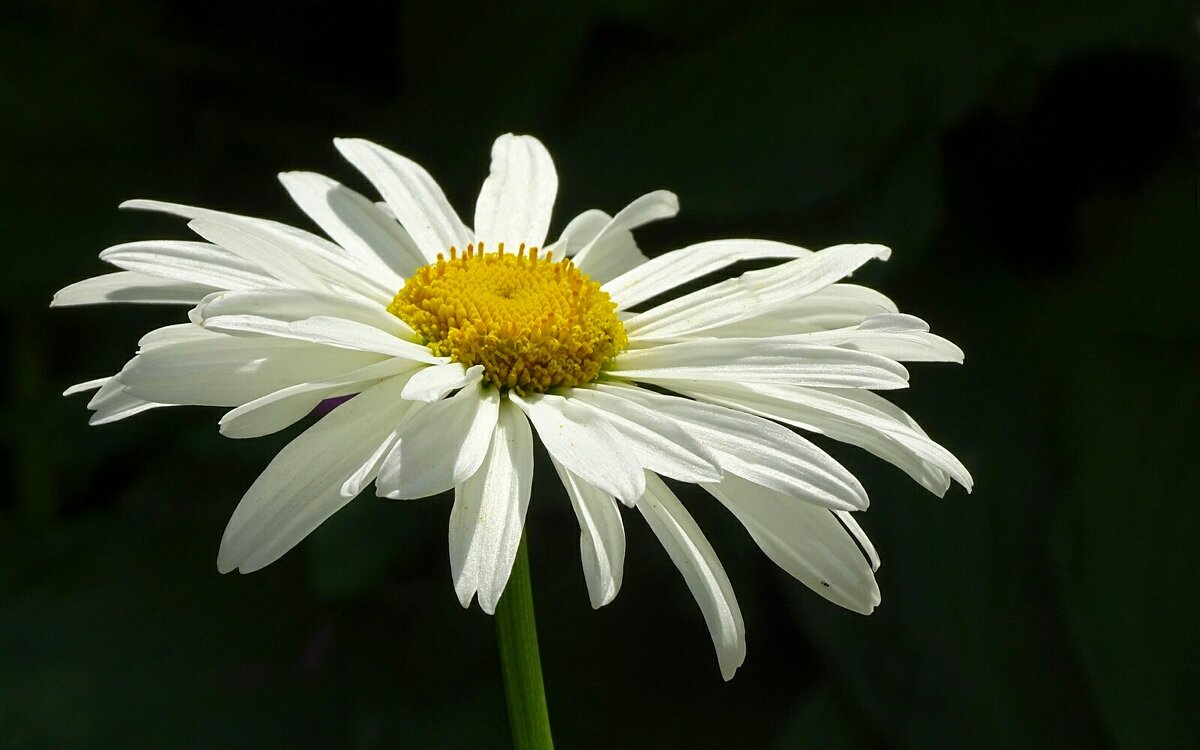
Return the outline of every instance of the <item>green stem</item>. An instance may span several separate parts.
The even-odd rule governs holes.
[[[495,616],[499,649],[514,749],[519,750],[549,750],[553,748],[538,648],[526,538],[523,534],[509,580],[497,606]]]

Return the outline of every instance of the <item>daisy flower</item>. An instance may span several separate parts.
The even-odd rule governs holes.
[[[818,594],[850,610],[869,614],[879,601],[876,551],[850,513],[867,508],[867,494],[855,476],[792,427],[858,446],[894,464],[938,496],[955,480],[970,490],[971,478],[960,462],[878,392],[908,386],[907,361],[962,361],[962,351],[874,290],[844,281],[857,268],[890,252],[877,244],[838,245],[816,252],[774,241],[735,239],[700,243],[648,259],[637,247],[631,230],[677,213],[678,199],[666,190],[645,194],[614,215],[586,210],[546,244],[558,179],[550,155],[538,139],[508,134],[497,139],[469,228],[428,173],[414,162],[366,140],[338,139],[335,145],[384,198],[380,204],[318,173],[284,172],[280,181],[296,203],[329,238],[272,221],[144,199],[122,205],[183,216],[201,241],[154,240],[117,245],[99,256],[121,270],[69,286],[55,295],[54,306],[120,302],[191,305],[187,322],[150,331],[121,372],[67,390],[99,389],[89,404],[97,425],[170,404],[234,407],[219,420],[222,434],[239,439],[271,434],[307,417],[323,401],[351,396],[288,444],[250,487],[228,523],[217,558],[220,571],[252,572],[276,560],[373,482],[378,496],[411,500],[453,490],[448,557],[459,602],[493,613],[513,567],[530,498],[536,433],[546,449],[579,521],[582,564],[593,607],[613,601],[622,583],[625,540],[620,504],[638,510],[678,567],[703,611],[726,680],[745,659],[744,624],[732,587],[708,540],[664,479],[698,484],[732,513],[768,557]],[[739,262],[766,259],[779,263],[669,298],[680,287]]]

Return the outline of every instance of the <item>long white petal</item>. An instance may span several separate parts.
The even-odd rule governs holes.
[[[280,287],[281,282],[227,249],[209,243],[159,240],[125,243],[108,248],[99,254],[101,259],[120,268],[162,278],[220,289],[247,289]]]
[[[380,275],[381,280],[397,289],[412,272],[427,262],[413,240],[393,218],[380,211],[373,202],[355,191],[324,175],[298,171],[278,174],[278,178],[296,204],[331,238],[367,272]]]
[[[173,405],[145,400],[131,395],[119,380],[113,377],[106,380],[86,406],[94,412],[89,421],[89,425],[96,426],[115,422],[151,409]]]
[[[815,332],[856,326],[872,316],[898,312],[896,304],[884,295],[870,288],[846,283],[835,283],[800,299],[794,300],[765,314],[753,316],[705,330],[703,336],[722,337],[770,336]]]
[[[679,210],[678,198],[670,191],[660,190],[641,196],[617,213],[609,223],[595,235],[591,242],[576,254],[573,259],[576,265],[585,271],[594,263],[599,264],[600,260],[594,261],[591,257],[594,253],[599,254],[611,249],[625,247],[622,234],[650,222],[675,216]],[[619,238],[615,244],[608,245],[609,238]]]
[[[590,600],[593,608],[597,609],[611,602],[616,596],[622,584],[625,549],[625,533],[617,504],[612,496],[585,482],[558,462],[551,460],[568,494],[580,526],[580,553]]]
[[[562,231],[558,240],[551,245],[546,246],[546,250],[552,250],[560,257],[573,257],[593,240],[608,224],[613,219],[606,212],[596,209],[589,209],[573,218]]]
[[[611,234],[587,258],[586,267],[580,266],[590,278],[602,284],[612,278],[647,261],[647,258],[638,247],[631,232],[624,230],[618,233]]]
[[[606,374],[624,379],[658,382],[664,379],[769,383],[851,388],[891,389],[908,387],[908,372],[903,366],[891,359],[879,355],[815,343],[807,343],[798,336],[730,339],[698,339],[625,351],[613,359],[606,367]]]
[[[745,628],[740,609],[728,578],[714,551],[693,519],[677,498],[655,474],[647,473],[645,494],[638,500],[637,507],[683,576],[688,587],[700,606],[714,644],[723,678],[730,681],[745,658]]]
[[[120,271],[86,279],[67,286],[56,292],[50,304],[51,308],[108,303],[173,304],[195,304],[208,294],[212,293],[217,288],[204,285],[169,280],[136,272]]]
[[[523,398],[510,392],[509,398],[526,413],[550,455],[587,482],[614,496],[631,506],[645,489],[642,466],[636,455],[627,446],[625,438],[605,420],[597,418],[593,411],[587,410],[565,398],[550,394],[538,394]]]
[[[481,378],[484,370],[483,365],[475,365],[469,368],[457,362],[428,366],[415,373],[406,386],[402,396],[406,399],[411,400],[431,402],[440,400],[451,392],[475,382]]]
[[[434,261],[439,253],[447,253],[452,246],[462,249],[473,241],[473,236],[449,203],[440,187],[425,170],[414,162],[378,145],[362,139],[335,139],[335,145],[344,157],[363,173],[389,205],[402,225],[421,250],[427,263]]]
[[[642,408],[673,419],[717,456],[722,469],[810,503],[835,509],[848,510],[865,509],[868,504],[868,497],[860,482],[834,459],[801,436],[769,420],[736,410],[693,401],[679,396],[661,394],[630,386],[598,384],[596,389],[630,401]]]
[[[164,212],[190,219],[189,226],[195,231],[198,226],[204,229],[198,233],[238,255],[262,270],[291,285],[303,288],[324,289],[330,282],[352,293],[361,293],[373,289],[376,296],[394,294],[389,281],[380,281],[353,260],[345,249],[308,231],[278,222],[208,209],[158,201],[137,199],[124,202],[120,207]]]
[[[748,239],[733,239],[704,242],[668,252],[621,274],[604,284],[603,288],[617,304],[619,309],[625,309],[691,281],[740,261],[768,258],[801,258],[813,254],[810,250],[779,242]]]
[[[531,247],[542,247],[546,238],[558,186],[558,180],[553,160],[543,144],[533,136],[509,134],[498,137],[492,147],[490,172],[483,185],[476,204],[474,227],[477,238],[491,246],[503,241],[514,249],[523,243]]]
[[[876,354],[898,361],[948,362],[963,363],[964,355],[960,348],[946,339],[929,332],[929,326],[922,320],[912,315],[893,313],[874,315],[852,328],[844,328],[798,335],[796,340],[804,340],[830,345],[851,348]]]
[[[449,543],[451,570],[457,596],[464,607],[468,607],[477,593],[480,608],[492,615],[509,578],[520,542],[531,489],[533,472],[533,444],[528,419],[512,404],[506,400],[501,405],[498,421],[484,463],[476,473],[456,489],[449,530]]]
[[[880,601],[880,595],[869,560],[859,548],[854,539],[832,511],[806,504],[733,475],[717,484],[704,484],[705,488],[734,514],[769,558],[791,575],[828,600],[860,614],[869,614]]]
[[[679,391],[706,401],[756,414],[858,446],[898,467],[936,495],[944,495],[951,477],[969,491],[973,485],[970,473],[952,453],[931,439],[910,416],[883,398],[867,391],[849,389],[826,390],[781,386],[727,383],[677,385]]]
[[[346,255],[342,249],[317,236],[295,228],[268,224],[242,217],[224,217],[219,219],[201,218],[190,221],[187,225],[197,234],[234,252],[292,287],[317,291],[333,291],[348,297],[384,304],[391,300],[398,288],[392,280],[381,281],[377,275],[363,269]]]
[[[218,558],[218,569],[223,572],[239,569],[244,573],[256,570],[276,560],[357,495],[365,477],[373,476],[373,471],[390,441],[395,426],[412,403],[399,398],[406,378],[402,375],[381,382],[337,408],[294,440],[280,452],[249,489],[234,512],[224,533]]]
[[[187,326],[200,332],[170,343],[153,343],[129,362],[117,377],[131,395],[151,401],[166,403],[218,406],[238,406],[279,390],[301,383],[334,377],[380,361],[379,354],[347,351],[279,338],[254,338],[231,336]]]
[[[370,325],[340,318],[319,316],[290,322],[255,315],[223,315],[204,319],[199,323],[209,330],[243,334],[259,334],[254,338],[271,337],[291,339],[354,351],[374,353],[432,364],[446,363],[445,358],[435,356],[424,346],[395,336]]]
[[[242,439],[263,436],[283,429],[307,416],[325,399],[356,394],[387,378],[413,369],[419,365],[410,361],[398,359],[386,359],[335,377],[294,385],[268,394],[237,407],[224,415],[219,422],[220,431],[226,437]]]
[[[102,377],[73,385],[64,390],[62,396],[67,397],[90,391],[99,389],[112,379],[110,377]]]
[[[634,226],[608,231],[589,253],[581,267],[593,280],[604,283],[646,262],[647,258],[638,247],[631,231]],[[571,221],[564,230],[558,242],[547,248],[560,256],[575,256],[596,239],[608,226],[613,219],[602,211],[592,209],[581,214]]]
[[[849,275],[871,259],[886,259],[891,252],[884,246],[863,244],[834,246],[768,269],[747,272],[736,278],[727,280],[676,298],[630,318],[625,324],[631,338],[660,339],[683,335],[694,335],[698,332],[771,311],[823,288]]]
[[[407,325],[381,308],[353,300],[297,290],[264,290],[212,294],[191,312],[192,322],[211,330],[301,340],[340,348],[378,353],[433,364],[445,363],[445,358],[436,357],[424,346],[413,342],[415,335]]]
[[[338,284],[346,290],[355,293],[374,288],[377,294],[387,294],[368,276],[364,276],[345,256],[345,251],[334,244],[301,229],[277,222],[186,205],[150,200],[136,199],[123,202],[120,207],[163,212],[191,219],[188,226],[205,238],[227,249],[263,272],[293,287],[326,291],[331,283]]]
[[[415,335],[410,327],[381,306],[332,294],[293,289],[252,290],[215,293],[204,299],[190,317],[195,324],[203,325],[209,317],[245,315],[263,317],[283,322],[292,322],[314,317],[333,317],[365,324],[406,340],[415,340]]]
[[[873,544],[851,513],[844,511],[832,511],[853,538],[866,556],[873,572],[878,571],[881,563],[879,556]]]
[[[562,394],[574,403],[595,411],[597,419],[608,421],[626,440],[629,447],[646,469],[685,482],[718,481],[721,477],[718,458],[676,420],[603,391],[587,388],[574,388]]]
[[[143,335],[139,341],[139,354],[159,347],[199,341],[208,341],[224,335],[215,332],[209,331],[191,322],[179,324],[174,324],[152,329]]]
[[[429,496],[448,490],[464,482],[478,470],[489,448],[497,422],[501,399],[497,389],[477,381],[449,398],[424,406],[399,430],[399,439],[382,464],[377,482],[378,495],[395,499],[411,499]]]

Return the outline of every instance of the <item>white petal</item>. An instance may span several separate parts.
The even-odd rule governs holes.
[[[714,551],[694,521],[677,498],[656,475],[648,473],[646,479],[646,492],[637,503],[638,508],[684,578],[691,592],[700,606],[716,649],[721,672],[724,679],[729,681],[745,659],[745,629],[743,619],[729,580]]]
[[[335,139],[334,143],[343,156],[364,174],[392,209],[399,221],[421,250],[427,262],[434,261],[439,253],[448,253],[451,246],[463,249],[473,241],[473,236],[450,205],[441,189],[429,174],[414,162],[376,144],[360,139]]]
[[[520,542],[531,489],[533,470],[533,446],[529,423],[517,408],[506,400],[501,405],[499,417],[485,461],[477,473],[457,488],[450,520],[449,539],[451,569],[457,595],[463,607],[467,607],[477,592],[480,608],[492,615],[510,574]]]
[[[262,272],[288,285],[309,289],[326,289],[325,283],[295,255],[280,250],[272,243],[240,241],[232,229],[240,223],[241,227],[255,226],[277,232],[284,226],[273,222],[213,210],[154,200],[135,199],[122,202],[121,208],[164,212],[190,219],[189,227],[205,238],[228,249]],[[234,234],[232,246],[223,241]]]
[[[867,391],[853,390],[824,390],[783,386],[723,383],[680,385],[678,390],[703,400],[767,417],[860,447],[898,467],[939,497],[945,494],[951,476],[969,491],[973,484],[969,472],[950,452],[927,436],[910,416],[881,397]]]
[[[907,387],[908,373],[904,367],[893,360],[874,354],[831,346],[806,343],[798,337],[763,337],[765,338],[699,339],[624,351],[606,366],[606,374],[624,379],[658,382],[665,379],[770,383],[853,388],[890,389]]]
[[[765,258],[800,258],[813,254],[810,250],[779,242],[747,239],[733,239],[704,242],[663,254],[614,278],[603,286],[617,304],[619,309],[627,308],[737,262]]]
[[[424,363],[439,364],[447,361],[432,354],[426,347],[397,337],[372,326],[340,318],[326,317],[315,317],[289,322],[254,315],[224,315],[204,319],[199,323],[207,329],[232,333],[260,334],[256,338],[269,337],[291,339],[354,351],[375,353]]]
[[[76,282],[56,292],[51,302],[51,307],[60,307],[107,303],[177,304],[195,304],[216,288],[197,284],[172,281],[136,272],[123,271],[103,275]]]
[[[898,312],[895,303],[881,293],[866,287],[844,283],[837,283],[776,308],[767,314],[754,316],[706,330],[702,335],[717,337],[771,336],[822,331],[856,326],[872,316]]]
[[[705,488],[734,514],[769,558],[791,575],[828,600],[860,614],[869,614],[880,601],[880,594],[869,561],[832,511],[803,503],[738,477],[729,477],[719,484],[705,484]]]
[[[483,185],[477,201],[474,224],[476,237],[491,246],[503,241],[514,249],[521,243],[531,247],[542,247],[546,238],[558,185],[557,173],[551,157],[543,144],[533,136],[510,134],[498,137],[492,148],[490,172]]]
[[[863,331],[867,330],[893,332],[929,332],[931,326],[923,320],[912,315],[899,312],[875,315],[859,324],[856,328]]]
[[[899,312],[896,304],[886,296],[871,288],[848,283],[835,283],[804,298],[783,309],[792,319],[804,323],[811,330],[831,329],[855,325],[876,314]]]
[[[320,292],[332,291],[386,305],[395,294],[396,288],[392,283],[381,284],[377,278],[367,275],[343,254],[341,250],[310,234],[301,239],[293,234],[301,231],[282,232],[272,227],[266,227],[253,220],[236,217],[217,219],[194,219],[187,224],[197,234],[236,253],[282,281],[287,286]]]
[[[593,240],[608,224],[613,219],[606,212],[596,209],[589,209],[572,219],[563,230],[559,239],[551,245],[547,246],[546,250],[553,250],[560,257],[573,257]]]
[[[352,261],[342,248],[307,231],[277,222],[184,205],[150,200],[131,200],[122,203],[121,207],[165,212],[191,219],[188,226],[202,236],[236,254],[257,268],[290,286],[307,289],[326,290],[332,284],[347,292],[389,300],[395,291],[390,285],[382,284]]]
[[[875,245],[842,245],[829,248],[768,269],[747,272],[742,275],[676,298],[630,318],[625,324],[631,339],[660,339],[688,335],[746,318],[770,312],[838,281],[874,258],[886,259],[891,252],[886,247]]]
[[[70,386],[63,392],[62,396],[70,396],[89,391],[95,390],[101,387],[111,380],[111,377],[102,377]]]
[[[484,459],[496,427],[500,404],[500,395],[497,389],[478,381],[473,385],[462,389],[451,398],[422,406],[399,431],[399,439],[382,464],[377,482],[378,495],[394,499],[409,499],[425,497],[445,491],[465,481],[478,470]]]
[[[398,337],[413,340],[415,335],[409,326],[380,306],[327,293],[290,289],[235,291],[213,294],[203,300],[190,317],[197,325],[204,325],[210,317],[243,315],[264,317],[283,322],[293,322],[315,317],[333,317],[368,325]]]
[[[943,471],[970,492],[973,487],[973,479],[964,465],[949,451],[932,440],[928,435],[911,416],[885,398],[869,391],[828,389],[830,390],[806,389],[812,393],[821,393],[832,396],[836,396],[851,404],[857,404],[860,409],[873,411],[883,415],[896,423],[905,425],[933,447],[928,453],[928,460]]]
[[[768,420],[735,410],[697,402],[677,396],[660,394],[634,387],[598,384],[596,389],[630,401],[642,408],[673,419],[716,455],[722,469],[811,503],[830,508],[848,510],[865,509],[868,504],[867,494],[856,478],[826,453],[801,436]]]
[[[510,392],[509,398],[526,413],[550,455],[584,480],[631,506],[645,489],[643,472],[640,461],[629,448],[624,437],[605,420],[597,418],[594,412],[587,410],[565,398],[550,394],[539,394],[522,398]]]
[[[637,246],[630,228],[620,228],[606,232],[597,245],[589,253],[582,268],[593,280],[604,283],[646,262],[647,258]],[[602,211],[593,209],[585,212],[573,219],[564,230],[558,242],[546,249],[560,256],[575,256],[607,228],[612,218]]]
[[[878,571],[881,563],[877,551],[865,532],[849,512],[843,511],[832,511],[856,542],[866,556],[873,572]]]
[[[654,472],[685,482],[719,481],[721,474],[717,457],[675,420],[603,391],[586,388],[575,388],[562,394],[574,403],[595,411],[597,419],[607,421],[622,435],[642,466]]]
[[[383,213],[371,201],[355,191],[323,175],[306,172],[288,172],[279,175],[279,179],[298,206],[339,245],[363,267],[381,275],[381,281],[398,290],[406,278],[427,261],[408,233],[390,216]]]
[[[393,429],[375,451],[371,453],[352,471],[339,488],[340,494],[346,497],[355,497],[374,481],[382,461],[393,444],[396,438],[396,431]],[[404,422],[404,413],[398,413],[396,419],[399,424]],[[400,378],[407,377],[401,374]]]
[[[173,241],[158,240],[126,243],[108,248],[99,254],[101,259],[120,268],[161,278],[201,285],[218,289],[246,289],[279,287],[282,283],[239,256],[219,246],[201,242]]]
[[[202,334],[170,343],[152,344],[131,360],[117,377],[130,394],[147,400],[165,403],[219,406],[237,406],[296,384],[337,376],[377,362],[382,358],[377,354],[345,351],[287,339],[235,337],[191,327]]]
[[[900,361],[952,362],[963,363],[964,355],[961,349],[946,339],[929,332],[928,324],[914,316],[895,313],[887,313],[873,316],[854,327],[803,334],[803,339],[818,343],[851,348],[876,354]]]
[[[171,405],[146,400],[132,396],[114,376],[106,381],[86,406],[94,412],[89,421],[89,425],[96,426],[111,423],[137,414],[152,409]]]
[[[586,267],[580,267],[593,280],[602,283],[646,262],[647,258],[636,245],[632,233],[626,230],[608,235],[588,256]]]
[[[418,365],[409,361],[397,359],[386,359],[335,377],[294,385],[268,394],[237,407],[224,415],[219,422],[221,434],[231,438],[249,438],[263,436],[283,429],[307,416],[325,399],[356,394],[386,378],[411,370]]]
[[[678,198],[670,191],[660,190],[644,195],[636,199],[618,213],[573,259],[576,265],[587,272],[592,264],[599,265],[600,261],[591,257],[594,253],[601,254],[608,250],[626,248],[622,233],[654,221],[675,216],[679,210]],[[609,239],[615,237],[619,240],[612,245],[608,244]]]
[[[409,400],[431,402],[440,400],[453,391],[478,381],[482,376],[484,368],[481,364],[468,368],[457,362],[450,362],[445,364],[433,365],[422,369],[414,374],[405,388],[402,397]]]
[[[947,339],[929,332],[927,323],[913,316],[895,313],[883,313],[869,317],[850,327],[797,333],[806,326],[779,319],[776,315],[760,316],[746,319],[733,324],[703,331],[697,339],[746,340],[745,336],[766,339],[781,343],[815,344],[851,349],[877,355],[898,362],[948,362],[963,363],[963,351]],[[645,347],[653,343],[635,340],[633,345]]]
[[[618,593],[622,583],[625,548],[625,533],[617,504],[612,496],[588,484],[552,458],[553,464],[568,494],[580,526],[580,553],[591,604],[597,609],[611,602]]]
[[[208,331],[193,323],[189,322],[181,324],[174,324],[151,330],[144,334],[139,341],[139,352],[144,353],[149,350],[163,346],[200,341],[207,341],[215,339],[224,335],[212,331]]]
[[[373,466],[379,459],[381,450],[388,445],[395,425],[412,403],[400,399],[400,393],[407,378],[398,375],[365,391],[333,411],[286,446],[252,485],[236,509],[225,531],[218,560],[218,569],[223,573],[237,568],[245,573],[264,567],[280,557],[354,497],[363,484],[364,466]],[[365,475],[370,476],[373,469],[367,468]]]
[[[425,347],[412,341],[415,336],[407,325],[381,308],[335,296],[297,290],[267,290],[212,294],[189,314],[193,322],[210,330],[301,340],[340,348],[378,353],[433,364],[441,364],[447,360],[435,356]]]

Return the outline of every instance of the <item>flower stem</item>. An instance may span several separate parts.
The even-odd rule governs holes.
[[[553,747],[539,655],[526,538],[523,534],[511,574],[495,613],[499,649],[514,750],[545,750]]]

